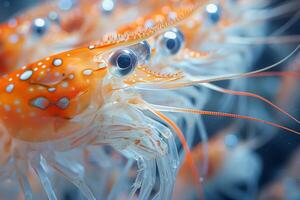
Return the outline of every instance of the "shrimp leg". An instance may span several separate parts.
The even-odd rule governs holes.
[[[24,199],[28,200],[32,200],[33,199],[33,195],[31,187],[28,179],[25,173],[26,173],[25,170],[27,165],[27,164],[23,162],[26,162],[20,159],[16,159],[14,163],[14,167],[16,172],[17,177],[20,187],[23,192],[24,196]]]
[[[87,184],[85,182],[83,178],[84,176],[84,172],[79,169],[84,167],[71,167],[74,165],[68,166],[66,166],[59,161],[53,156],[55,155],[50,155],[52,156],[48,156],[45,158],[48,164],[56,171],[63,176],[72,183],[79,188],[79,189],[85,197],[89,200],[94,200],[96,199],[93,194],[91,190]]]
[[[46,165],[44,157],[41,154],[39,158],[39,159],[34,160],[31,164],[34,170],[39,178],[42,185],[47,195],[49,200],[56,200],[58,199],[55,193],[52,185],[46,172]]]
[[[102,112],[108,114],[103,119],[102,123],[105,127],[101,127],[101,130],[110,130],[110,132],[104,135],[100,134],[93,143],[94,145],[103,144],[108,144],[123,153],[126,157],[134,159],[137,161],[138,169],[138,173],[129,197],[133,198],[137,190],[140,189],[140,195],[142,195],[143,199],[148,199],[155,183],[156,165],[157,167],[160,179],[160,190],[154,199],[164,199],[161,197],[171,197],[172,193],[172,189],[178,165],[173,164],[179,162],[173,159],[178,159],[178,155],[173,153],[176,149],[176,145],[174,145],[174,138],[169,136],[169,131],[164,130],[158,131],[162,126],[152,122],[151,118],[133,107],[123,107],[122,111],[127,113],[126,117],[120,117],[120,111],[122,107],[122,102],[118,105],[114,104],[114,108],[119,107],[118,113],[108,112]],[[173,142],[166,142],[166,140],[173,140]],[[165,132],[162,135],[161,131]]]

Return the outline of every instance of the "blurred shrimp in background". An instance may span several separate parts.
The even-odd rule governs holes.
[[[299,84],[299,59],[297,50],[293,52],[299,43],[299,12],[300,4],[297,0],[285,1],[265,0],[257,1],[243,0],[229,1],[203,1],[195,14],[177,26],[166,30],[147,40],[151,49],[150,69],[162,73],[174,73],[181,70],[192,81],[243,73],[274,65],[272,71],[251,74],[242,78],[203,85],[199,84],[174,90],[142,91],[141,93],[148,102],[159,105],[221,111],[252,116],[281,124],[299,131],[299,125],[294,118],[299,119],[299,95],[297,91]],[[191,174],[190,165],[179,139],[174,145],[170,140],[168,146],[179,150],[179,161],[184,164],[178,171],[173,195],[173,199],[200,199],[199,192],[207,199],[274,199],[297,199],[298,183],[292,178],[292,167],[297,168],[297,162],[291,162],[291,167],[287,167],[293,153],[299,144],[299,135],[284,132],[276,128],[257,123],[213,117],[204,117],[183,113],[166,113],[168,117],[178,124],[184,133],[200,173],[201,189],[193,180],[195,174]],[[93,41],[105,35],[117,32],[121,34],[138,30],[143,26],[150,28],[160,21],[165,10],[192,4],[198,1],[159,1],[103,0],[83,1],[61,0],[26,3],[15,1],[1,1],[1,12],[3,23],[1,31],[0,52],[2,75],[47,56],[85,45],[94,45]],[[58,163],[62,163],[67,168],[57,168],[57,162],[45,169],[53,184],[59,199],[94,199],[126,199],[130,196],[142,199],[139,195],[143,179],[152,180],[148,176],[161,176],[160,181],[165,180],[160,173],[146,169],[153,163],[135,162],[109,146],[98,148],[91,144],[82,149],[76,149],[58,153],[57,158]],[[22,199],[23,195],[15,178],[16,174],[1,184],[1,197],[5,199]],[[35,172],[22,163],[20,167],[29,181],[36,199],[52,197],[44,195],[43,188],[50,187],[36,181]],[[154,194],[164,182],[149,182],[149,187]],[[2,137],[3,147],[11,142],[9,138]],[[276,105],[272,105],[256,95],[261,95]],[[178,16],[171,12],[170,18]],[[272,190],[272,185],[281,190]],[[10,159],[4,157],[2,163]],[[157,194],[156,198],[165,199]],[[63,181],[59,174],[64,175]],[[254,95],[243,91],[255,93]],[[0,170],[10,171],[6,168]]]

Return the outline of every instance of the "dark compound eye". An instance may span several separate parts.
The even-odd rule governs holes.
[[[211,3],[207,5],[206,6],[205,11],[206,9],[207,16],[210,22],[214,24],[218,22],[219,22],[219,21],[221,17],[221,9],[219,5],[217,4]]]
[[[137,56],[136,55],[132,50],[128,49],[122,49],[124,50],[119,50],[117,51],[111,56],[110,61],[113,67],[112,69],[114,74],[118,76],[125,76],[131,73],[135,68],[138,62]]]
[[[183,45],[184,41],[184,37],[182,33],[178,30],[176,29],[175,29],[165,32],[162,38],[162,43],[163,49],[165,54],[169,55],[173,55],[177,54]]]
[[[49,27],[49,25],[50,25],[48,20],[41,18],[37,18],[32,21],[32,32],[37,35],[40,36],[44,35],[47,31]]]

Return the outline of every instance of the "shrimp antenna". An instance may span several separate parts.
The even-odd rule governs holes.
[[[154,108],[160,111],[171,112],[186,113],[204,115],[210,116],[225,117],[230,118],[241,119],[258,122],[266,124],[283,130],[294,133],[300,135],[300,132],[297,131],[282,125],[272,122],[264,120],[257,118],[244,115],[239,115],[237,114],[220,112],[212,111],[199,110],[186,108],[173,107],[157,105],[152,105],[153,107]]]
[[[262,37],[245,37],[235,36],[231,36],[226,39],[226,43],[236,44],[241,45],[251,45],[270,44],[275,44],[288,43],[292,43],[299,42],[300,40],[300,36],[298,35],[291,35],[289,36],[280,36]]]
[[[262,72],[250,75],[245,77],[246,78],[264,77],[270,77],[268,76],[272,77],[276,76],[281,77],[292,77],[299,78],[300,76],[300,72],[296,71],[286,71],[282,72],[274,71],[268,71],[266,72]]]
[[[275,104],[273,103],[269,100],[261,96],[250,92],[240,91],[236,91],[223,88],[212,84],[206,83],[202,84],[202,85],[212,90],[219,92],[233,95],[242,96],[253,97],[262,101],[266,103],[274,108],[280,112],[287,116],[294,121],[299,124],[300,124],[300,121],[286,111]]]

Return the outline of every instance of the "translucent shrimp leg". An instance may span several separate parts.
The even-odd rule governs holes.
[[[156,124],[152,123],[149,127],[147,117],[143,113],[135,109],[125,107],[120,104],[113,104],[114,110],[120,106],[127,115],[120,118],[120,114],[112,112],[108,113],[109,117],[104,117],[102,130],[110,130],[109,134],[99,135],[93,144],[109,144],[120,151],[128,157],[137,160],[138,164],[138,173],[130,195],[132,198],[139,188],[141,195],[147,197],[153,189],[155,180],[154,177],[157,165],[158,173],[167,181],[161,180],[161,187],[159,192],[166,196],[159,196],[159,199],[164,199],[161,197],[170,197],[172,193],[172,189],[175,177],[176,170],[171,170],[174,166],[170,166],[174,163],[179,162],[173,159],[178,159],[178,157],[174,157],[171,152],[176,151],[176,145],[170,146],[164,140],[169,140],[174,138],[162,138],[159,135],[165,136],[157,131],[159,127],[153,128]],[[139,126],[129,123],[134,121]],[[112,119],[114,123],[110,123]],[[120,111],[122,109],[116,109]]]
[[[46,170],[45,166],[46,166],[45,160],[43,156],[41,154],[39,159],[37,159],[31,163],[32,167],[36,173],[39,178],[42,185],[46,193],[49,200],[56,200],[58,199],[54,191],[54,189],[48,176]]]
[[[162,155],[158,155],[158,152],[161,147],[157,146],[156,141],[149,141],[154,148],[149,149],[150,146],[145,143],[144,144],[140,143],[143,139],[144,141],[146,136],[152,133],[146,130],[142,133],[140,127],[134,128],[130,126],[119,126],[119,130],[115,129],[109,133],[113,135],[108,139],[103,139],[105,138],[97,139],[102,143],[108,143],[113,144],[113,143],[117,144],[116,148],[123,152],[131,157],[133,152],[137,152],[132,156],[136,157],[138,166],[138,172],[132,189],[129,196],[131,198],[133,198],[137,190],[140,189],[140,195],[147,197],[153,189],[155,180],[155,174],[156,168],[154,163],[156,159],[160,159]],[[165,197],[171,195],[171,192],[166,191],[165,187],[171,187],[172,189],[172,184],[171,180],[175,178],[175,173],[171,174],[167,174],[172,177],[163,177],[168,180],[170,180],[166,186],[162,179],[160,192],[166,195]],[[156,165],[158,166],[158,171],[160,174],[164,174],[165,167],[169,170],[171,166],[160,166]],[[164,159],[167,159],[167,165],[171,165],[171,159],[165,156],[164,155]],[[118,143],[113,140],[118,140]],[[133,137],[130,140],[129,137]],[[127,129],[130,131],[125,131]],[[136,132],[141,132],[140,134]],[[161,153],[166,154],[161,152]]]
[[[112,200],[117,199],[116,193],[119,191],[120,191],[121,187],[123,187],[123,185],[122,185],[125,180],[128,173],[132,166],[134,161],[131,159],[127,161],[126,165],[122,171],[121,172],[119,177],[118,182],[115,183],[107,198],[107,200]]]
[[[26,161],[24,161],[20,159],[16,159],[14,163],[14,167],[16,172],[17,177],[21,190],[23,191],[24,197],[27,200],[31,200],[33,199],[33,195],[31,187],[26,174],[27,165]]]
[[[46,159],[47,163],[56,171],[62,175],[72,183],[78,187],[78,188],[82,193],[88,200],[94,200],[96,199],[93,194],[91,190],[84,180],[84,171],[82,171],[83,167],[84,166],[79,165],[79,163],[73,163],[69,166],[66,166],[56,159],[54,158],[54,154],[53,156],[47,156]]]
[[[155,161],[153,160],[145,160],[139,159],[138,161],[137,159],[138,172],[137,177],[133,185],[133,188],[130,194],[129,195],[129,199],[132,199],[138,188],[139,189],[140,188],[139,198],[142,199],[149,199],[150,195],[151,192],[154,186],[156,178],[156,168]],[[143,183],[145,179],[146,181],[147,179],[147,183]]]

